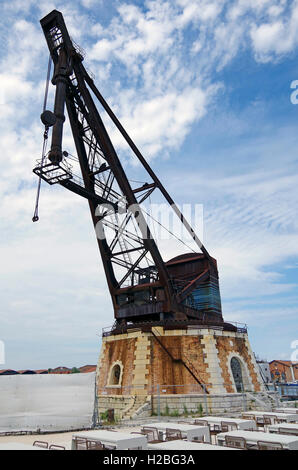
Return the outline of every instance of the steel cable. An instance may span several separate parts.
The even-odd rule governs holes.
[[[49,57],[47,75],[45,91],[43,107],[43,113],[46,109],[48,94],[50,77],[51,69],[51,54]],[[39,220],[38,211],[40,194],[41,182],[41,174],[40,172],[38,183],[36,199],[34,214],[31,221],[35,222]],[[49,127],[45,125],[44,138],[42,151],[41,166],[41,172],[42,170],[45,158],[47,145],[48,133]]]

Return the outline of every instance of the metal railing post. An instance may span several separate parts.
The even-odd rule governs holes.
[[[97,425],[98,427],[99,421],[99,415],[98,408],[99,404],[98,404],[97,385],[97,378],[95,373],[94,395],[94,407],[92,419],[92,428],[96,428]]]
[[[245,412],[247,411],[247,407],[246,396],[243,385],[241,382],[242,399],[243,405],[243,411]]]
[[[208,403],[207,398],[206,387],[207,386],[203,385],[204,395],[205,411],[206,415],[210,414],[209,413]]]
[[[276,407],[278,407],[280,404],[280,398],[277,390],[274,395]]]
[[[157,404],[158,420],[159,422],[160,420],[160,386],[161,385],[157,384],[157,402],[158,400]]]

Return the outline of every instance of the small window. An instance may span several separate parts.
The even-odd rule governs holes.
[[[119,385],[120,383],[121,369],[119,364],[115,364],[111,372],[110,381],[110,385]]]

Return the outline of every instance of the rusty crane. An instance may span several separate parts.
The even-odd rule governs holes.
[[[121,124],[95,85],[94,80],[83,65],[84,54],[69,36],[62,14],[55,10],[40,20],[54,66],[52,82],[55,87],[54,112],[44,109],[41,118],[45,128],[45,140],[52,127],[51,146],[49,152],[44,154],[42,159],[33,170],[40,178],[50,184],[57,184],[88,200],[92,220],[96,230],[98,244],[113,304],[116,328],[143,322],[171,322],[225,325],[222,315],[216,260],[211,257],[131,138]],[[197,245],[197,252],[180,255],[166,262],[162,257],[156,241],[152,235],[141,205],[155,190],[160,192]],[[114,124],[132,150],[147,174],[148,182],[141,185],[132,182],[117,153],[97,107],[95,101]],[[76,150],[76,158],[63,150],[63,132],[66,107]],[[71,164],[76,160],[81,176],[75,176]],[[32,220],[38,220],[37,212]]]

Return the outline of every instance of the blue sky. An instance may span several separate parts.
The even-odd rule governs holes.
[[[252,348],[260,357],[288,359],[292,353],[291,342],[297,339],[298,292],[297,287],[298,254],[297,231],[298,106],[291,104],[291,82],[298,79],[298,1],[276,0],[202,0],[102,1],[89,0],[61,1],[11,0],[1,2],[1,33],[0,103],[2,114],[0,129],[1,196],[0,201],[1,226],[0,243],[1,271],[0,338],[6,344],[6,368],[44,368],[60,365],[77,366],[87,363],[96,363],[99,352],[101,329],[113,324],[113,312],[86,202],[60,188],[43,185],[39,224],[31,222],[37,182],[31,170],[41,152],[43,130],[39,118],[42,107],[48,52],[39,23],[40,18],[55,8],[62,12],[72,37],[86,50],[85,64],[95,75],[95,82],[178,204],[204,204],[204,244],[218,262],[224,319],[248,323]],[[126,166],[138,177],[140,169],[129,162],[122,140],[113,128],[109,127],[113,140]],[[64,144],[69,151],[74,151],[70,132],[66,129]],[[53,101],[54,89],[50,88],[49,107]]]

